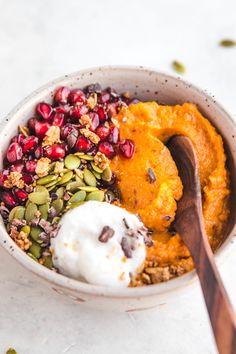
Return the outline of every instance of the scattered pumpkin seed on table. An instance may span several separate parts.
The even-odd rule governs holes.
[[[219,45],[223,47],[231,47],[236,46],[236,41],[229,39],[225,39],[220,41]]]
[[[177,73],[184,74],[186,71],[186,67],[181,62],[177,61],[173,61],[172,63],[172,67]]]
[[[71,154],[70,154],[66,156],[65,161],[65,167],[71,170],[77,169],[79,167],[80,163],[80,158],[78,156]]]

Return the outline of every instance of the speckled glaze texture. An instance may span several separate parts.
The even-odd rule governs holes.
[[[211,97],[207,93],[180,79],[143,67],[125,67],[115,66],[111,67],[100,67],[85,70],[68,75],[51,82],[34,92],[11,111],[1,125],[0,141],[1,141],[0,161],[1,162],[10,139],[16,132],[19,124],[23,125],[34,113],[35,105],[40,101],[52,101],[54,89],[64,84],[72,88],[85,86],[98,81],[103,87],[112,86],[119,92],[128,91],[133,95],[144,101],[155,100],[159,103],[172,105],[187,102],[195,103],[206,118],[207,117],[222,135],[228,155],[228,162],[231,172],[232,194],[232,201],[236,196],[235,188],[236,184],[236,131],[234,122],[226,111]],[[35,262],[16,246],[7,233],[1,221],[0,228],[0,243],[7,251],[29,270],[40,276],[51,289],[62,295],[66,295],[78,303],[95,308],[128,312],[148,309],[166,303],[192,283],[196,278],[195,272],[189,273],[165,283],[145,287],[124,289],[120,290],[87,284],[74,280],[53,272]],[[223,259],[226,253],[230,248],[230,240],[236,233],[235,222],[236,214],[235,207],[232,202],[232,210],[227,234],[224,243],[216,254],[217,262]]]

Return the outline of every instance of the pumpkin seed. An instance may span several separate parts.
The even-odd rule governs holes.
[[[30,193],[28,196],[29,200],[33,203],[39,205],[40,205],[44,204],[50,201],[50,198],[48,190],[43,186],[38,186],[35,188],[35,192]]]
[[[88,194],[86,198],[87,201],[92,201],[90,200],[98,201],[102,202],[104,199],[105,194],[104,191],[100,190],[96,191],[94,191]]]
[[[31,229],[29,225],[26,225],[24,226],[19,230],[23,232],[28,236],[30,233]]]
[[[92,165],[93,170],[99,173],[102,173],[104,171],[101,169],[97,166],[96,166],[94,162],[91,162],[91,167]]]
[[[13,208],[10,213],[8,219],[10,223],[13,219],[24,219],[25,213],[25,208],[22,206],[17,206]]]
[[[81,179],[83,179],[83,170],[79,169],[76,169],[74,170],[76,175],[77,176]]]
[[[73,155],[79,156],[80,159],[83,159],[89,161],[93,161],[94,159],[94,157],[90,155],[85,154],[78,152],[77,152]]]
[[[81,183],[76,181],[71,181],[73,182],[69,182],[66,187],[67,192],[68,191],[75,192],[77,190],[78,190],[79,187],[84,185],[83,181],[81,185]]]
[[[9,348],[6,353],[7,354],[17,354],[16,350],[13,348]]]
[[[32,253],[28,252],[27,255],[35,261],[38,262],[38,260]]]
[[[68,209],[72,209],[77,207],[85,203],[83,202],[85,201],[80,201],[82,202],[72,203],[68,205]]]
[[[84,172],[84,180],[87,185],[91,186],[96,187],[96,179],[94,175],[93,176],[92,172],[87,169],[85,169]]]
[[[86,196],[86,192],[81,190],[77,192],[69,199],[68,204],[75,203],[77,203],[85,200]]]
[[[52,182],[53,181],[54,181],[59,177],[55,175],[48,175],[46,176],[41,178],[37,180],[37,184],[40,185],[46,185]]]
[[[93,173],[97,180],[98,178],[100,181],[101,177],[101,174],[97,172],[93,171]]]
[[[45,203],[45,204],[39,206],[39,208],[38,208],[41,214],[41,218],[45,219],[46,221],[48,218],[48,213],[49,207],[49,203]]]
[[[58,223],[60,221],[60,217],[57,216],[52,219],[52,225],[54,223]]]
[[[35,259],[39,259],[41,255],[41,248],[39,244],[35,242],[33,242],[29,249],[29,253],[30,253],[35,257],[37,258]]]
[[[59,199],[62,199],[64,195],[65,190],[64,187],[61,187],[57,189],[55,193],[56,193]]]
[[[89,186],[82,186],[80,187],[79,188],[79,189],[86,192],[91,192],[96,191],[99,189],[97,187]]]
[[[54,169],[56,162],[52,162],[49,167],[49,173],[51,173]]]
[[[61,179],[61,177],[60,177],[55,180],[45,185],[45,186],[47,189],[53,187],[51,186],[55,186]]]
[[[44,261],[43,265],[50,269],[52,269],[53,265],[52,258],[52,256],[47,256],[43,257],[43,263]]]
[[[48,192],[49,192],[55,189],[56,185],[54,185],[52,186],[47,188]]]
[[[229,39],[223,39],[225,40],[221,40],[219,44],[221,45],[219,46],[228,47],[232,47],[236,45],[236,41]]]
[[[58,215],[62,210],[64,206],[64,204],[62,200],[63,199],[56,199],[58,200],[54,200],[51,204],[51,205],[56,211],[56,215]]]
[[[29,202],[29,203],[26,208],[25,215],[25,219],[28,223],[35,218],[35,215],[38,210],[37,206],[36,205],[36,204]]]
[[[76,156],[72,154],[70,154],[66,156],[65,161],[65,167],[69,169],[69,170],[73,170],[78,168],[80,164],[80,160],[79,157]]]
[[[111,167],[107,167],[103,172],[102,175],[102,179],[106,181],[110,181],[112,177],[112,172],[110,168]]]
[[[172,67],[177,73],[184,74],[186,72],[186,68],[185,67],[181,62],[177,61],[173,61],[172,63]]]
[[[58,185],[62,185],[68,182],[72,179],[73,175],[73,173],[74,172],[70,171],[68,172],[62,176],[61,180],[59,181]]]
[[[32,227],[31,228],[30,232],[30,236],[34,241],[38,242],[39,240],[39,236],[42,231],[43,231],[42,228],[34,226]]]

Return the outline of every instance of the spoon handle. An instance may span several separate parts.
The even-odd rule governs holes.
[[[209,315],[217,347],[220,354],[236,354],[236,320],[234,312],[227,294],[216,266],[213,254],[204,234],[200,239],[201,241],[199,245],[200,249],[200,252],[192,254],[200,281],[202,290]],[[203,232],[200,226],[197,232]]]

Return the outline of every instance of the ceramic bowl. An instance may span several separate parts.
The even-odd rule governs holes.
[[[62,77],[47,84],[34,92],[13,109],[1,124],[0,140],[1,144],[0,158],[1,164],[5,152],[11,138],[16,133],[18,124],[23,125],[34,113],[35,106],[40,101],[52,101],[54,89],[62,85],[69,86],[70,88],[83,87],[92,83],[99,82],[103,87],[112,86],[119,92],[127,91],[142,100],[156,100],[162,104],[174,105],[189,102],[197,104],[200,110],[212,123],[223,137],[228,157],[228,163],[231,173],[233,195],[232,200],[236,198],[235,184],[236,178],[236,131],[234,122],[228,113],[211,97],[193,85],[182,80],[153,70],[141,67],[128,67],[111,66],[101,67],[84,70]],[[117,289],[92,285],[77,281],[55,273],[37,263],[20,250],[8,235],[2,222],[0,226],[0,243],[13,257],[30,271],[40,276],[51,289],[70,298],[79,303],[101,309],[108,309],[118,311],[130,311],[141,310],[154,307],[163,303],[167,303],[173,296],[178,296],[179,292],[184,292],[196,277],[194,271],[165,283],[137,288]],[[230,250],[230,240],[235,233],[236,205],[232,206],[232,210],[227,234],[225,236],[225,241],[216,254],[217,261],[221,260],[226,252]]]

